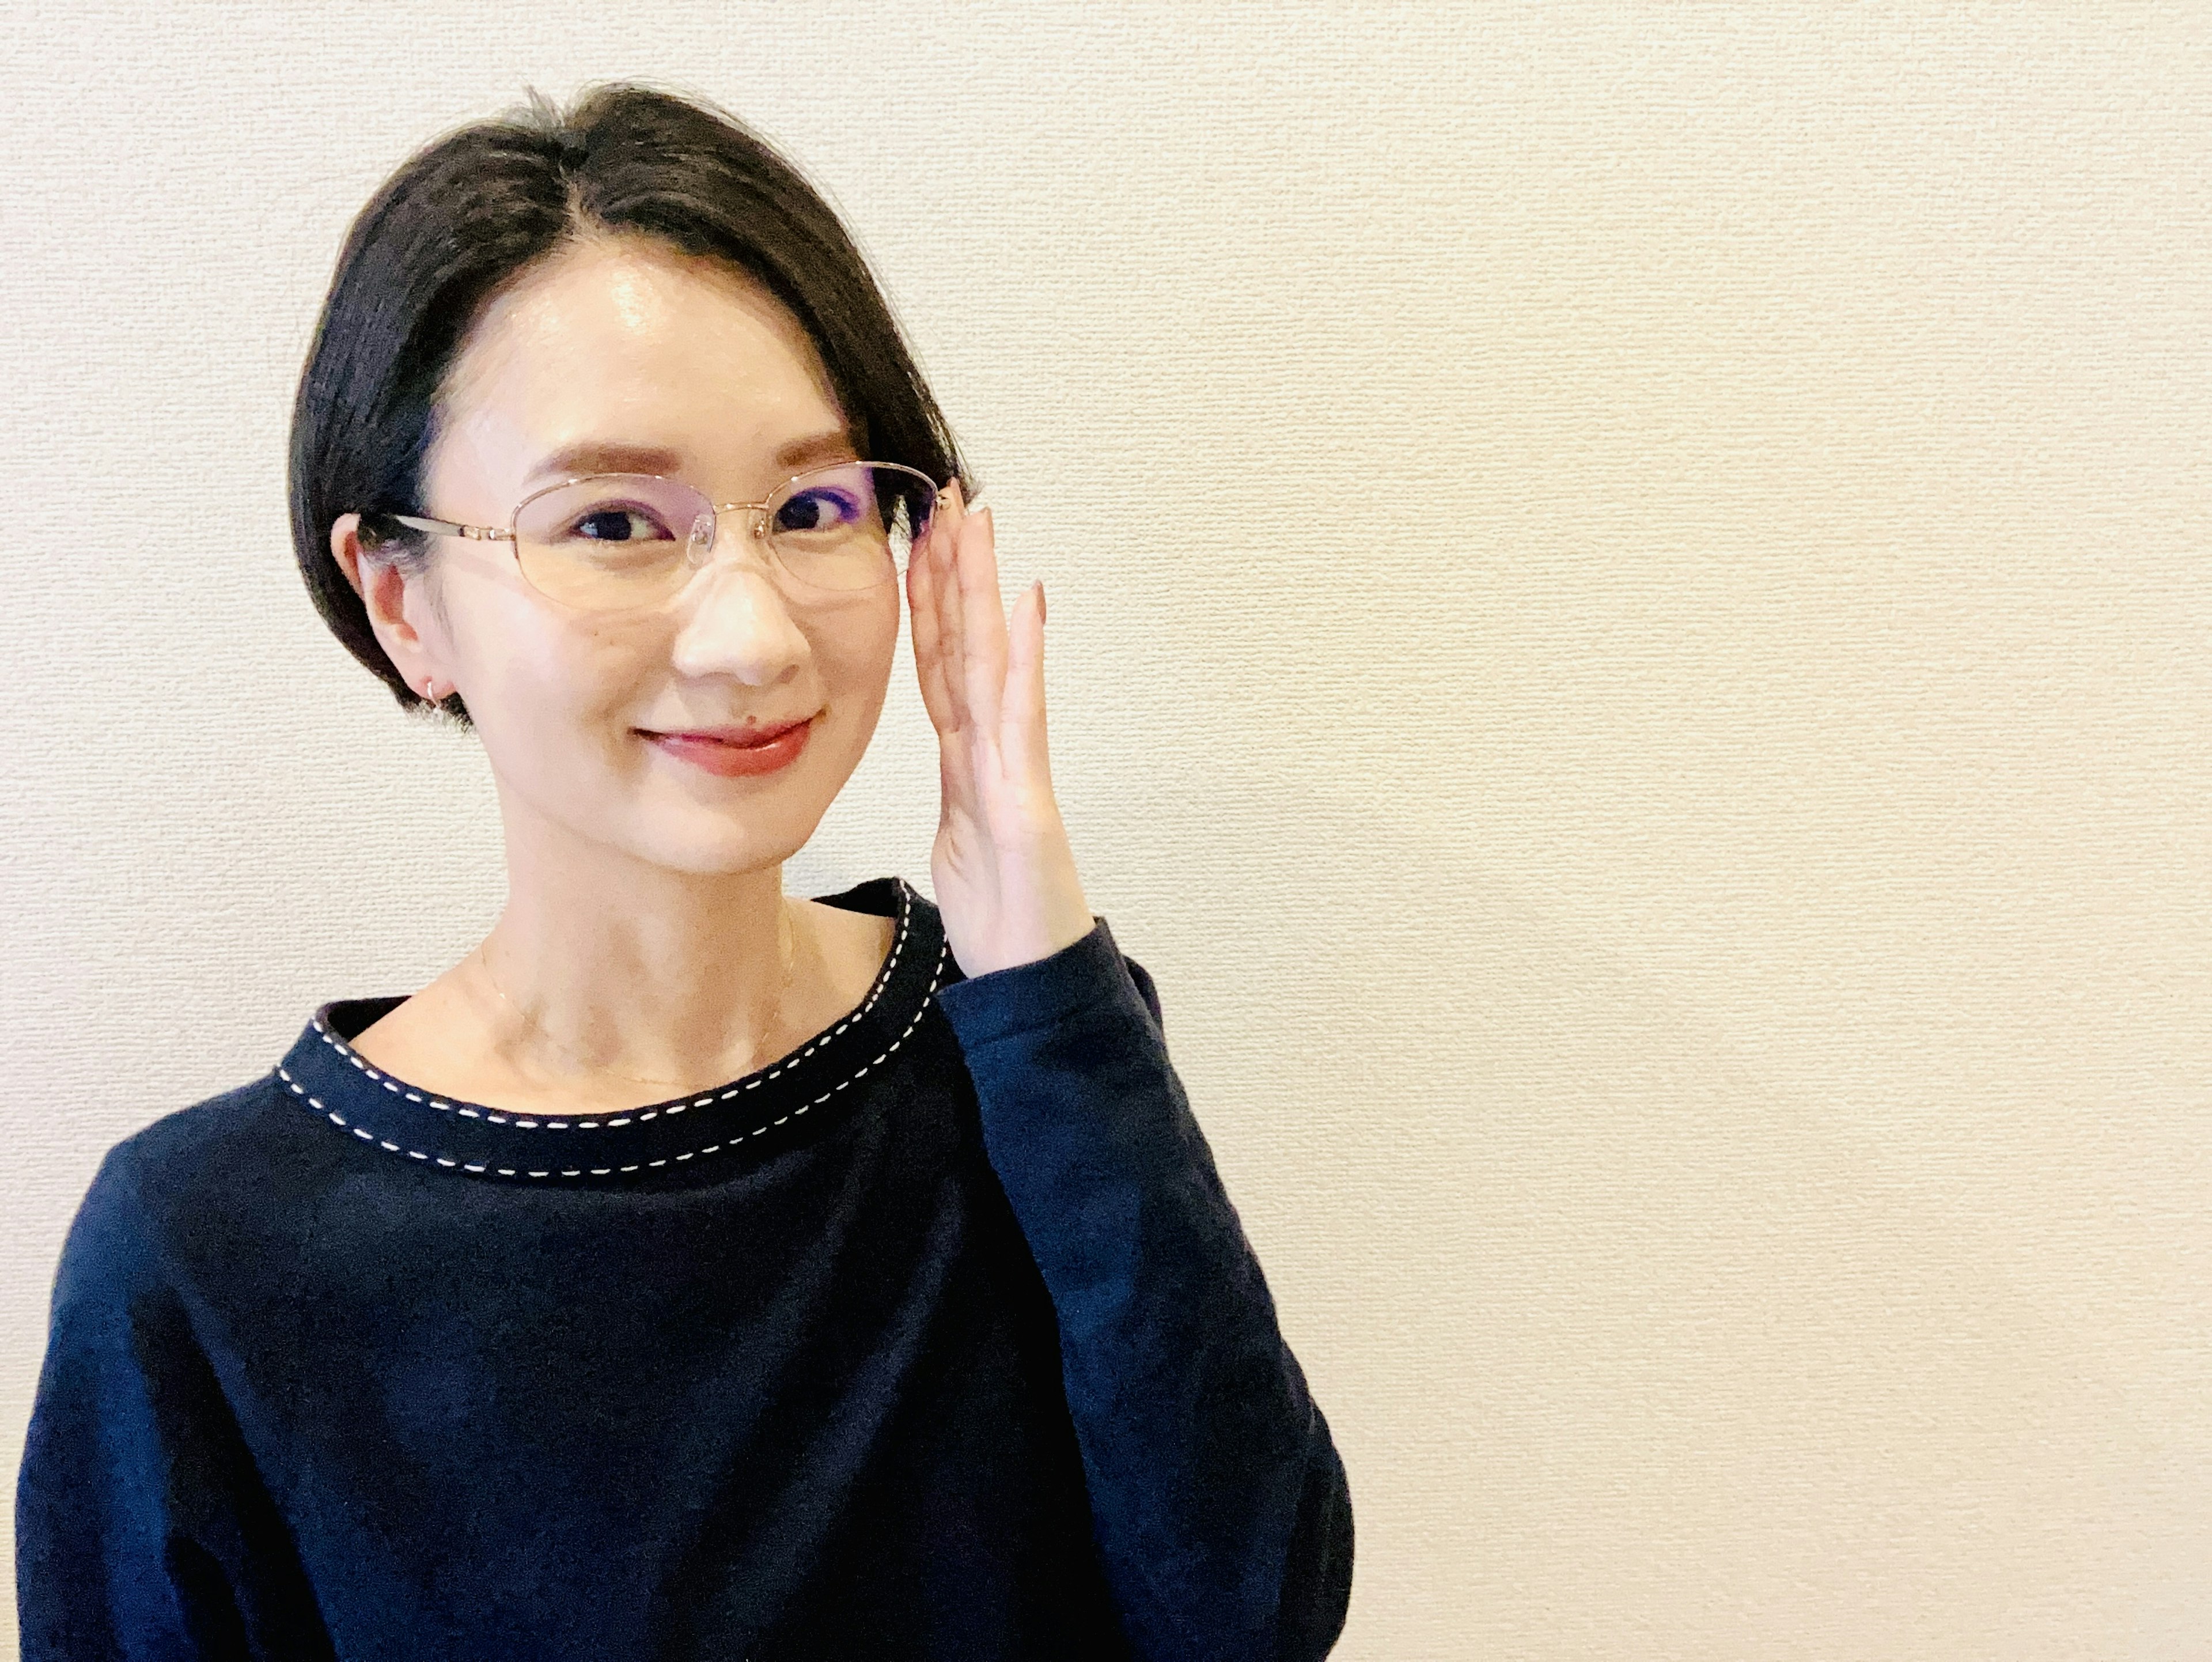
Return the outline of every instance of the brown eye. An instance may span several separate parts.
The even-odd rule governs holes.
[[[619,542],[673,539],[673,532],[653,514],[637,507],[610,505],[596,508],[579,517],[573,524],[568,535],[591,540]]]
[[[775,528],[780,532],[814,533],[836,530],[859,523],[868,510],[864,494],[854,489],[820,484],[796,493],[778,508]]]

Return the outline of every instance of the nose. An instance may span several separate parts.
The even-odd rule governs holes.
[[[678,600],[679,620],[673,648],[674,667],[685,677],[732,676],[749,685],[769,686],[797,673],[811,648],[772,569],[766,547],[741,512],[726,512],[711,550],[695,541],[690,557],[697,566]]]

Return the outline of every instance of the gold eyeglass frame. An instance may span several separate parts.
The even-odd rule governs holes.
[[[768,527],[769,511],[790,497],[795,487],[818,477],[858,467],[886,470],[908,476],[928,486],[935,502],[941,502],[950,487],[938,484],[919,470],[899,464],[864,460],[832,462],[788,478],[762,501],[714,504],[707,495],[686,481],[669,476],[623,472],[587,473],[551,482],[528,494],[516,504],[505,527],[470,525],[420,515],[386,513],[380,516],[422,532],[483,541],[505,541],[512,546],[519,575],[530,581],[520,563],[519,540],[514,524],[532,502],[556,490],[595,479],[648,479],[689,490],[706,503],[711,530],[704,545],[687,536],[685,560],[695,570],[708,563],[720,539],[721,514],[747,509],[753,513],[752,537],[770,546]],[[819,591],[825,593],[866,594],[869,588]],[[685,584],[679,584],[668,598],[681,593]],[[594,612],[617,608],[582,608]],[[934,524],[934,504],[930,522]]]

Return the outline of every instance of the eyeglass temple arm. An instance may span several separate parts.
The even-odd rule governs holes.
[[[478,540],[511,540],[514,534],[512,531],[501,528],[465,525],[420,516],[397,514],[386,516],[411,528],[433,533],[459,536]]]

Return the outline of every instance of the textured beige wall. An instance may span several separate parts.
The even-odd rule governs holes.
[[[2212,9],[2198,5],[1187,7],[573,3],[112,8],[17,3],[2,62],[0,512],[3,1081],[0,1098],[0,1428],[19,1446],[60,1234],[102,1150],[152,1117],[264,1071],[322,999],[412,988],[466,949],[501,896],[493,801],[470,740],[409,723],[321,631],[289,563],[281,485],[289,394],[339,235],[366,193],[415,143],[538,86],[637,74],[729,102],[814,171],[871,251],[996,502],[1009,586],[1048,578],[1055,768],[1092,901],[1158,977],[1176,1056],[1351,1470],[1359,1555],[1345,1659],[2212,1657]],[[811,893],[891,870],[927,885],[934,758],[905,657],[872,753],[789,882]]]

